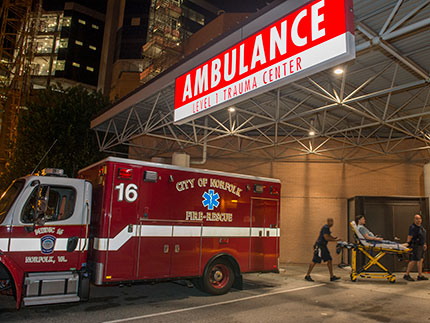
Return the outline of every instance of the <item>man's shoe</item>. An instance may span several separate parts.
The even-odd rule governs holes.
[[[403,277],[403,279],[407,280],[408,281],[416,281],[409,275],[405,274]]]
[[[311,277],[310,275],[306,275],[305,277],[305,281],[306,280],[310,282],[314,282],[314,281]]]
[[[427,280],[429,279],[425,276],[418,276],[417,279],[419,281]]]
[[[340,280],[340,277],[334,276],[333,275],[330,279],[330,281],[335,281]]]

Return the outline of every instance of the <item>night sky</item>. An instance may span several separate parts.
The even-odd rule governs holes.
[[[227,12],[248,12],[263,8],[274,0],[207,0],[205,1]],[[68,0],[68,2],[74,2],[79,3],[93,9],[103,12],[105,12],[107,0]],[[63,10],[66,0],[43,0],[43,8],[46,10]],[[151,0],[141,0],[142,2]]]
[[[60,11],[64,9],[64,3],[67,2],[74,2],[80,4],[81,4],[87,7],[101,12],[105,12],[106,8],[107,0],[54,0],[43,0],[42,5],[45,10],[56,10]],[[141,0],[144,1],[149,1],[147,0]]]
[[[207,2],[212,4],[226,11],[227,12],[241,12],[254,11],[255,8],[261,9],[274,0],[233,0],[235,1],[229,0],[206,0]]]

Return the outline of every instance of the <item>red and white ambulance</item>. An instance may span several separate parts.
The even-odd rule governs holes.
[[[0,199],[0,292],[16,296],[17,307],[44,304],[83,301],[88,300],[90,282],[99,285],[178,279],[190,279],[199,288],[211,294],[223,294],[232,287],[241,288],[243,272],[278,272],[279,250],[280,180],[152,163],[127,159],[110,157],[79,171],[79,179],[67,178],[59,169],[47,169],[36,175],[27,176],[14,181]]]

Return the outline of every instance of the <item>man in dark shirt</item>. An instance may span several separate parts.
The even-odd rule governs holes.
[[[310,275],[314,267],[318,263],[322,263],[320,261],[327,262],[328,269],[330,274],[330,281],[334,281],[340,279],[339,277],[333,275],[332,258],[328,249],[327,245],[329,241],[336,241],[340,239],[331,235],[330,228],[333,226],[334,222],[332,218],[327,218],[327,224],[323,226],[321,230],[318,238],[314,246],[314,253],[313,257],[312,262],[309,266],[308,272],[305,277],[305,280],[313,282],[313,280]]]
[[[414,217],[414,221],[409,229],[409,233],[407,238],[407,242],[412,249],[412,253],[411,256],[404,279],[410,281],[414,281],[414,279],[410,276],[410,272],[416,263],[417,264],[418,270],[418,275],[417,280],[428,280],[428,278],[423,275],[422,271],[424,256],[424,254],[427,248],[426,241],[426,231],[422,225],[422,217],[417,213]]]

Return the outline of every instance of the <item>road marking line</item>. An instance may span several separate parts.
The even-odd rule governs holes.
[[[216,303],[208,304],[197,306],[174,310],[163,312],[144,315],[121,319],[109,321],[105,321],[104,323],[116,323],[125,322],[150,318],[160,316],[162,316],[179,313],[196,310],[204,308],[212,307],[216,306],[230,304],[245,301],[253,299],[281,294],[288,293],[296,291],[304,290],[319,287],[327,285],[325,284],[317,284],[319,285],[314,285],[285,290],[276,291],[274,292],[256,295],[251,296],[227,301],[224,301]]]

